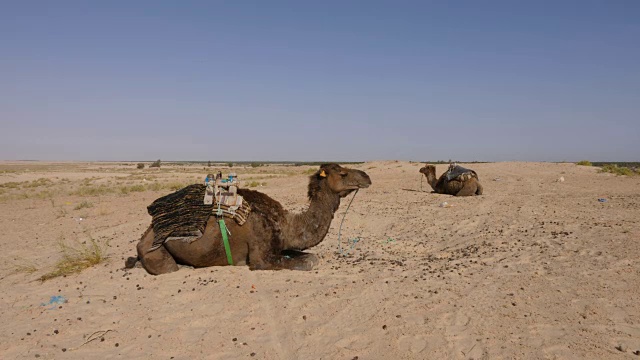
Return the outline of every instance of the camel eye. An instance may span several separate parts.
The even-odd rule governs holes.
[[[340,176],[344,178],[345,177],[349,174],[347,173],[340,173]]]

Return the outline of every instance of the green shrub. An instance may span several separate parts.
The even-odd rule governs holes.
[[[586,166],[592,166],[592,163],[590,161],[586,160],[582,160],[576,163],[577,165]]]
[[[616,175],[623,175],[628,176],[635,175],[634,171],[626,167],[619,167],[618,165],[612,164],[603,165],[600,171],[601,172],[603,172],[612,173]]]
[[[138,163],[137,165],[137,169],[144,169],[145,165],[144,163]]]

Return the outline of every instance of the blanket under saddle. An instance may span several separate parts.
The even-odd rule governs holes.
[[[202,236],[210,215],[218,213],[218,205],[215,201],[209,205],[204,204],[203,199],[205,192],[205,185],[199,184],[194,184],[158,199],[146,208],[152,217],[152,225],[154,232],[153,246],[147,251],[152,251],[158,248],[170,238],[197,238]],[[252,207],[244,200],[242,204],[237,210],[221,203],[220,208],[224,217],[233,219],[240,225],[245,223]]]
[[[446,173],[445,173],[447,181],[450,181],[454,179],[460,178],[460,180],[465,181],[472,177],[478,178],[477,173],[470,169],[465,168],[456,164],[451,164],[448,169]]]

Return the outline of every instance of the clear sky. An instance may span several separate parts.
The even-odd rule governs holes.
[[[388,159],[424,160],[627,161],[640,161],[640,1],[510,1],[66,1],[15,1],[0,1],[0,159],[81,160],[321,160],[350,161]]]

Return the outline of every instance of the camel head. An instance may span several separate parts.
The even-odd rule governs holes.
[[[436,169],[435,165],[424,164],[426,165],[420,169],[419,172],[428,176],[431,175],[434,177],[436,176]]]
[[[362,188],[368,188],[372,183],[370,177],[364,172],[359,170],[346,168],[334,163],[330,164],[323,164],[316,173],[310,176],[310,180],[308,193],[309,199],[313,199],[322,189],[328,189],[332,192],[337,194],[341,197],[345,197],[353,191]]]

